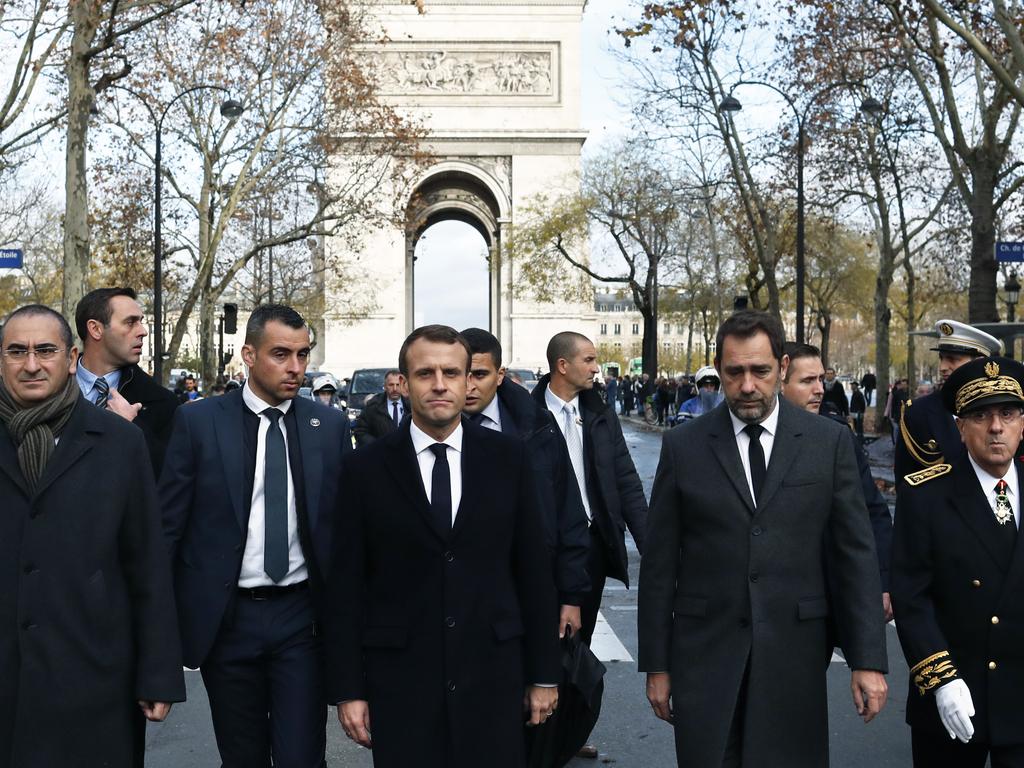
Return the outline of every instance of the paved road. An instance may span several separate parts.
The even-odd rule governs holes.
[[[625,657],[630,660],[609,661],[602,715],[591,739],[602,754],[598,763],[622,768],[646,768],[675,765],[671,729],[652,715],[643,692],[643,677],[636,671],[636,593],[613,581],[606,590],[602,611],[613,634],[603,646],[606,656]],[[877,720],[866,726],[859,720],[849,697],[849,671],[840,660],[835,660],[829,672],[829,692],[831,759],[832,768],[859,768],[866,764],[878,768],[896,768],[910,765],[909,730],[903,722],[907,687],[906,669],[892,625],[888,631],[891,676],[889,705]],[[187,672],[189,702],[175,706],[167,723],[149,728],[149,768],[215,768],[219,765],[204,688],[198,673]],[[652,484],[660,446],[660,435],[631,421],[624,425],[627,441],[648,495]],[[370,753],[349,743],[331,713],[328,725],[328,764],[348,768],[371,768]],[[636,583],[640,556],[631,545],[631,582]],[[576,759],[569,764],[574,768],[594,766],[594,761]]]

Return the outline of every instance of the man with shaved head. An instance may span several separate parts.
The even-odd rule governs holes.
[[[647,513],[647,500],[613,408],[605,403],[593,386],[599,370],[595,346],[590,339],[576,332],[566,331],[553,336],[546,349],[550,373],[540,379],[532,394],[539,404],[550,410],[566,443],[574,478],[579,487],[590,526],[590,550],[587,567],[592,587],[581,606],[582,637],[589,644],[594,630],[606,579],[610,577],[629,585],[628,556],[623,532],[628,526],[639,551],[643,550]],[[588,745],[581,754],[596,758],[596,750]]]

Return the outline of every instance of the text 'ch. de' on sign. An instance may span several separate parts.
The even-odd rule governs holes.
[[[1024,242],[996,242],[996,258],[997,262],[1024,262]]]

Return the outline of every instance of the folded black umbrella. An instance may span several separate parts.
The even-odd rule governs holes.
[[[603,677],[607,669],[581,639],[578,632],[562,639],[562,658],[563,678],[559,688],[559,702],[555,713],[542,725],[526,729],[527,768],[560,768],[570,761],[586,743],[600,713],[603,691]]]

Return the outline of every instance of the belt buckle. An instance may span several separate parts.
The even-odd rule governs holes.
[[[269,597],[261,596],[257,589],[258,588],[252,588],[250,592],[250,596],[253,601],[265,601],[269,600]]]

